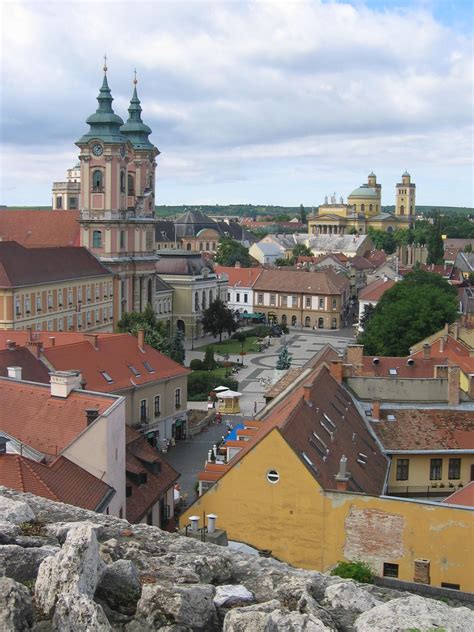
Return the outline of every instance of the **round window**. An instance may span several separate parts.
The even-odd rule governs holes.
[[[267,481],[273,484],[277,483],[279,480],[279,473],[275,470],[269,470],[266,475]]]

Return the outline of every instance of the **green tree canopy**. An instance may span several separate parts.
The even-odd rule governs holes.
[[[247,248],[229,236],[222,236],[219,240],[215,257],[215,261],[219,264],[225,266],[234,266],[236,262],[239,262],[242,267],[250,267],[251,261],[248,248]]]
[[[181,330],[177,329],[174,336],[170,346],[170,351],[169,355],[174,361],[180,364],[184,365],[185,358],[184,335]]]
[[[306,224],[307,220],[307,213],[305,209],[303,204],[300,204],[300,219],[301,223]]]
[[[442,328],[446,322],[452,323],[457,317],[456,289],[439,275],[418,269],[410,273],[401,281],[397,283],[382,296],[368,322],[365,330],[359,337],[358,342],[364,345],[365,351],[368,355],[393,356],[407,356],[411,346]]]
[[[166,355],[170,355],[170,341],[168,331],[165,324],[161,321],[157,320],[155,312],[151,306],[148,304],[143,312],[127,312],[123,314],[121,319],[117,322],[117,331],[124,333],[131,333],[137,337],[139,329],[144,329],[145,335],[145,343]]]
[[[203,330],[207,333],[211,333],[215,338],[218,334],[221,342],[223,332],[227,332],[229,335],[237,330],[237,324],[233,312],[217,297],[203,313],[202,321]]]
[[[297,256],[312,256],[313,254],[311,249],[307,246],[303,244],[298,244],[293,247],[292,252],[293,257],[296,261]]]
[[[442,237],[442,232],[441,217],[439,213],[435,215],[427,241],[428,247],[428,253],[427,264],[439,264],[443,263],[444,257],[444,245]]]

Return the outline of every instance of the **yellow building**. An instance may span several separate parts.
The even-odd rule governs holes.
[[[187,524],[191,515],[216,514],[221,528],[226,530],[230,539],[244,542],[260,549],[269,549],[276,558],[300,567],[326,571],[343,559],[368,561],[377,574],[409,581],[415,580],[439,586],[446,584],[458,586],[462,590],[473,591],[474,521],[471,509],[383,496],[388,462],[379,444],[349,393],[341,384],[342,365],[336,362],[301,372],[298,382],[290,385],[266,406],[260,428],[241,447],[220,472],[214,472],[215,484],[182,515],[180,526]]]
[[[3,270],[0,274],[0,329],[28,329],[50,331],[89,331],[112,332],[114,323],[113,298],[113,274],[84,248],[74,247],[26,248],[16,242],[0,242],[0,266]]]
[[[310,235],[332,234],[367,233],[369,228],[391,232],[398,229],[407,228],[412,224],[415,214],[415,199],[416,185],[411,182],[411,176],[406,171],[402,176],[402,182],[396,184],[396,201],[394,214],[382,212],[381,199],[382,187],[377,182],[376,175],[371,171],[367,183],[350,192],[345,205],[342,198],[338,203],[334,194],[329,201],[326,196],[324,204],[320,205],[315,215],[308,218],[308,231]]]

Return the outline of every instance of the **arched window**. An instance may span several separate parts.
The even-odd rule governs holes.
[[[92,179],[93,185],[93,192],[103,192],[103,175],[101,170],[97,169],[93,171]]]
[[[199,311],[199,297],[198,292],[195,292],[195,311]]]
[[[128,195],[134,195],[135,191],[134,190],[134,177],[132,174],[128,174],[127,178],[128,184]]]
[[[405,209],[404,205],[401,205],[400,208],[400,215],[404,215],[405,211]]]
[[[190,251],[191,249],[191,244],[189,241],[186,246],[187,251]]]
[[[102,246],[102,232],[99,230],[94,230],[93,233],[93,240],[92,247],[95,248],[101,248]]]
[[[125,173],[126,172],[122,171],[120,173],[120,193],[125,193],[126,189],[125,188]]]
[[[365,204],[361,204],[361,212],[364,213],[365,211]]]
[[[293,327],[296,326],[297,322],[297,317],[294,315],[293,315],[291,320],[291,324]]]
[[[324,320],[323,318],[319,318],[318,321],[318,328],[324,328]]]
[[[372,212],[373,206],[371,203],[369,206],[369,212]]]
[[[310,327],[310,317],[308,316],[306,317],[305,318],[305,327]]]

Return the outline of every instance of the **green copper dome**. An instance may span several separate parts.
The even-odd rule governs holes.
[[[149,150],[154,148],[153,144],[149,141],[148,137],[152,132],[150,127],[143,123],[141,116],[142,109],[137,95],[136,84],[136,79],[132,97],[128,111],[129,113],[129,117],[126,124],[123,124],[120,129],[122,134],[126,136],[131,142],[135,149],[144,149]]]
[[[365,184],[356,189],[350,193],[349,198],[378,198],[378,192],[373,188]]]
[[[101,140],[105,143],[118,143],[123,144],[127,139],[120,133],[120,128],[123,124],[122,118],[114,113],[112,106],[113,98],[107,80],[106,74],[104,74],[104,79],[97,98],[99,106],[94,114],[88,117],[86,121],[90,127],[90,131],[80,138],[76,144],[85,144],[93,139],[97,139]]]

